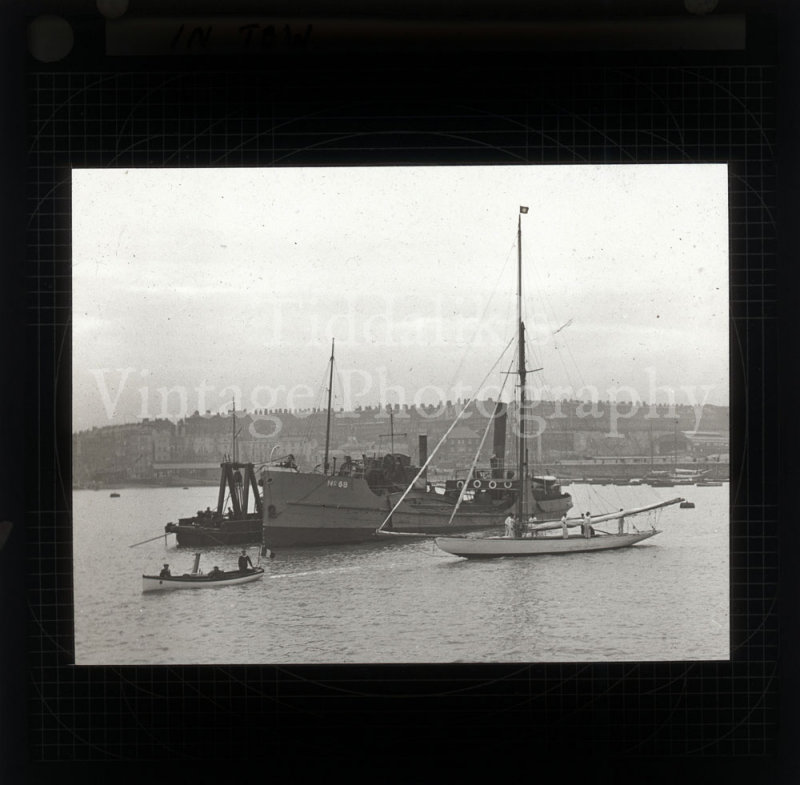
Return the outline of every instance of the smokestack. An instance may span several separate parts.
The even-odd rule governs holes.
[[[501,477],[504,466],[506,436],[507,420],[507,404],[498,401],[493,414],[494,425],[493,438],[493,454],[495,459],[492,466],[493,470],[493,476]]]
[[[419,461],[419,466],[422,467],[428,459],[427,443],[427,434],[420,434],[418,437]],[[427,467],[423,473],[422,478],[427,480]]]

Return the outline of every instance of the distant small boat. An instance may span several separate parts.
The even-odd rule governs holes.
[[[697,482],[696,485],[698,487],[716,487],[724,485],[721,481],[703,481],[701,482]]]
[[[686,509],[695,508],[695,504],[693,502],[689,501],[684,501],[679,504],[680,508]]]
[[[120,496],[120,494],[115,492],[113,493],[111,493],[110,496],[112,498],[119,498]]]

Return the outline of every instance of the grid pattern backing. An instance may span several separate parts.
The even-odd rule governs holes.
[[[454,750],[499,749],[520,733],[532,752],[558,747],[579,733],[585,753],[607,750],[610,741],[624,755],[760,756],[773,751],[777,710],[776,686],[778,561],[775,456],[767,440],[777,414],[763,405],[777,355],[774,68],[700,65],[544,69],[537,66],[517,75],[511,87],[501,87],[504,75],[485,70],[471,83],[461,74],[454,83],[368,95],[355,75],[308,73],[299,68],[278,80],[266,72],[32,73],[29,84],[28,350],[35,359],[36,406],[30,423],[37,470],[27,478],[31,689],[29,729],[32,759],[40,761],[203,759],[228,757],[232,750],[246,750],[251,760],[295,749],[308,753],[331,751],[345,734],[359,733],[361,744],[417,742],[445,733]],[[731,663],[615,663],[440,667],[74,667],[73,661],[72,554],[70,512],[70,167],[181,167],[361,164],[642,163],[728,162],[730,175],[731,428]]]

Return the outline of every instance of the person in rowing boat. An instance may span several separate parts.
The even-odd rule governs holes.
[[[249,556],[246,552],[246,549],[242,549],[241,553],[238,559],[238,566],[240,572],[244,572],[248,570],[248,564],[250,569],[255,568]]]
[[[222,571],[220,570],[218,566],[215,565],[211,571],[209,573],[209,577],[210,577],[214,578],[219,576],[222,575]]]
[[[159,577],[167,577],[171,576],[171,571],[170,573],[169,565],[165,563],[162,569],[159,574]]]

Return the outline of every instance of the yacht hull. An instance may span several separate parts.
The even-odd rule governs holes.
[[[600,534],[587,538],[580,535],[572,535],[567,538],[552,535],[548,536],[517,539],[501,537],[439,537],[435,539],[436,545],[445,552],[465,558],[493,558],[509,556],[527,556],[590,552],[628,547],[657,534],[659,530],[650,530],[646,532],[623,534]]]

